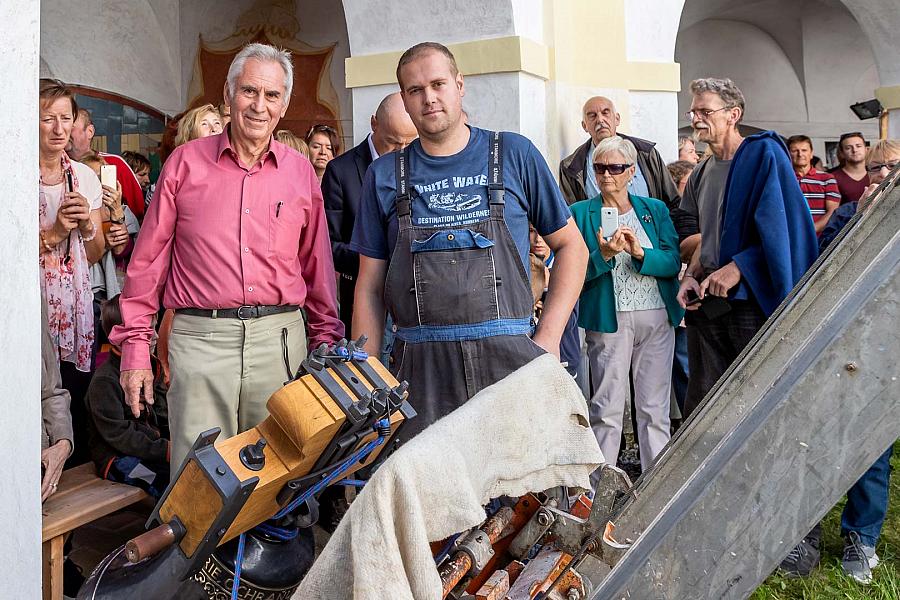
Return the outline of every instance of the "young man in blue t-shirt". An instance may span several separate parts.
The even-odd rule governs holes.
[[[409,48],[399,60],[397,75],[403,101],[420,137],[404,151],[379,158],[367,170],[350,248],[361,255],[354,307],[353,336],[368,335],[370,348],[379,348],[386,308],[392,314],[397,335],[391,361],[392,372],[410,384],[410,402],[420,415],[410,423],[407,438],[464,403],[470,397],[546,351],[558,356],[560,337],[582,287],[588,252],[545,161],[528,139],[508,131],[502,135],[468,126],[462,116],[463,79],[449,50],[440,44],[428,42]],[[556,267],[539,326],[533,330],[531,289],[528,279],[529,222],[533,224],[556,255]]]

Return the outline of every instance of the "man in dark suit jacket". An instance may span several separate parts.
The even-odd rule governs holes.
[[[369,165],[378,157],[403,148],[417,137],[417,132],[405,109],[398,92],[384,97],[371,119],[371,132],[365,140],[344,154],[329,162],[322,179],[322,188],[335,268],[339,275],[340,318],[344,322],[348,336],[351,329],[353,299],[359,263],[358,255],[349,248],[359,203],[359,197],[364,176]]]

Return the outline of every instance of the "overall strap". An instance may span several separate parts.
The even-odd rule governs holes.
[[[503,183],[502,134],[498,130],[490,133],[489,146],[488,171],[488,192],[491,217],[502,219],[503,215],[505,202],[504,197],[505,191]]]
[[[407,228],[411,226],[411,202],[409,186],[409,146],[395,153],[396,202],[399,224],[401,229]]]

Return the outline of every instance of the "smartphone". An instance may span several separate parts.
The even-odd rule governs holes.
[[[66,191],[68,193],[74,191],[74,182],[72,173],[70,168],[65,171]]]
[[[116,165],[107,164],[107,165],[100,165],[100,180],[102,185],[107,186],[115,190],[117,178],[116,169]]]
[[[618,221],[618,209],[614,207],[601,207],[601,226],[605,238],[610,238],[619,226]]]
[[[697,304],[701,302],[701,300],[697,293],[692,289],[687,290],[685,295],[686,301],[686,305],[689,306]]]

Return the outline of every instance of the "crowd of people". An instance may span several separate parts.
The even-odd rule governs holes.
[[[865,210],[871,191],[900,161],[900,141],[882,140],[868,147],[859,132],[840,137],[840,164],[830,172],[815,167],[811,139],[800,134],[786,140],[773,131],[742,137],[745,97],[730,79],[705,78],[692,81],[689,120],[695,134],[679,141],[678,161],[666,165],[653,142],[619,132],[620,116],[610,98],[587,99],[580,121],[588,139],[560,162],[557,181],[537,147],[518,133],[481,130],[461,110],[466,83],[447,47],[428,41],[406,50],[396,67],[400,92],[387,95],[374,111],[366,139],[342,155],[339,133],[328,124],[314,125],[304,137],[277,127],[292,97],[293,67],[288,52],[254,43],[239,52],[228,71],[223,106],[203,105],[181,114],[162,172],[152,184],[148,157],[132,151],[119,156],[92,151],[93,123],[64,82],[40,80],[40,257],[44,320],[44,425],[42,498],[54,493],[64,465],[93,460],[100,476],[160,493],[201,432],[217,426],[227,439],[263,420],[267,398],[294,375],[309,348],[366,334],[367,348],[409,385],[409,400],[418,413],[407,435],[413,435],[466,402],[473,395],[545,352],[555,355],[588,393],[591,427],[608,462],[620,455],[624,416],[631,404],[642,469],[649,469],[681,421],[700,408],[704,397],[852,215]],[[851,490],[844,514],[845,571],[867,582],[878,559],[874,551],[887,506],[890,448]],[[785,560],[784,571],[807,575],[818,561],[820,533],[815,529]]]

